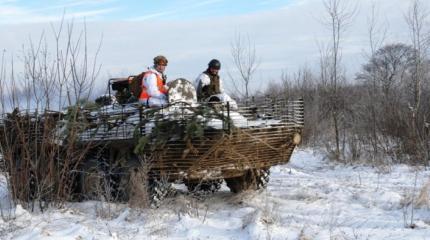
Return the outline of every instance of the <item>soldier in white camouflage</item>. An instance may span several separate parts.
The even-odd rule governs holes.
[[[220,61],[216,59],[212,59],[208,64],[208,68],[202,73],[198,76],[195,82],[195,86],[197,93],[197,97],[198,101],[202,101],[206,100],[211,96],[223,93],[224,91],[220,77],[218,74],[221,67]]]

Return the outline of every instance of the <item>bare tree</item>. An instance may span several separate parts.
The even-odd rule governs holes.
[[[367,19],[368,27],[369,48],[370,52],[370,58],[374,56],[376,49],[380,48],[386,37],[387,28],[380,25],[378,25],[378,21],[377,17],[379,12],[375,4],[372,4],[371,12]],[[370,77],[371,83],[369,86],[369,101],[367,101],[367,109],[370,110],[370,124],[371,130],[370,141],[372,145],[373,151],[372,157],[374,161],[378,154],[378,141],[377,130],[376,109],[375,105],[377,101],[376,97],[377,95],[377,80],[376,76],[372,73]]]
[[[249,97],[249,86],[252,81],[254,74],[260,63],[258,58],[255,47],[255,43],[251,42],[249,35],[244,36],[238,32],[231,44],[231,55],[233,59],[234,65],[240,77],[240,81],[233,81],[234,78],[230,72],[229,76],[232,80],[233,86],[237,92],[241,95],[246,99],[250,98]]]
[[[3,50],[2,52],[0,66],[0,116],[5,110],[5,92],[4,83],[6,75],[5,58],[5,54],[6,50]]]
[[[29,44],[29,49],[23,48],[24,56],[23,55],[24,69],[24,77],[25,81],[22,82],[27,100],[27,108],[37,108],[35,109],[49,108],[52,100],[54,87],[55,87],[54,78],[55,80],[53,64],[50,62],[48,44],[43,32],[36,45],[30,37]],[[29,96],[32,96],[34,103],[30,103]]]
[[[412,45],[414,49],[414,55],[413,59],[414,63],[413,80],[413,97],[412,108],[414,119],[420,107],[420,99],[422,91],[421,87],[424,80],[424,69],[423,59],[426,53],[428,46],[429,36],[424,31],[424,25],[426,20],[428,16],[428,12],[424,7],[419,0],[414,0],[406,16],[406,21],[408,24],[410,32]]]
[[[87,144],[79,143],[79,133],[86,127],[82,111],[81,104],[89,98],[95,80],[101,68],[96,59],[101,45],[100,41],[94,54],[90,54],[86,37],[86,23],[81,31],[74,31],[73,22],[67,24],[67,31],[63,31],[63,22],[61,22],[59,30],[54,32],[56,44],[53,55],[46,37],[43,33],[35,44],[30,38],[28,46],[23,46],[23,56],[18,56],[23,62],[23,74],[15,74],[13,57],[10,66],[10,73],[6,73],[3,66],[0,70],[0,82],[6,74],[9,77],[5,88],[1,84],[0,91],[7,91],[0,99],[4,111],[5,95],[9,97],[10,107],[5,107],[14,111],[4,116],[0,137],[0,149],[6,163],[10,178],[10,184],[14,198],[27,207],[34,207],[35,203],[61,203],[72,198],[74,177],[76,179],[79,166],[90,150],[92,146],[91,142]],[[67,113],[63,114],[63,105],[66,96],[69,103]],[[59,111],[54,111],[50,108],[57,103]],[[52,101],[59,95],[59,102]],[[26,109],[21,109],[23,102]]]
[[[425,59],[430,45],[430,37],[429,33],[425,28],[429,15],[428,11],[421,2],[420,0],[414,0],[411,5],[405,17],[409,28],[412,45],[414,49],[412,79],[412,94],[413,98],[410,102],[411,120],[413,136],[416,140],[419,152],[423,153],[419,156],[427,163],[430,162],[430,156],[428,146],[428,140],[423,129],[419,126],[423,126],[423,119],[425,123],[425,116],[420,116],[422,100],[422,92],[424,81],[428,80],[428,69],[426,69]]]
[[[395,43],[386,45],[376,50],[368,63],[364,64],[361,71],[356,75],[356,79],[361,82],[361,86],[363,86],[363,96],[364,104],[359,110],[363,128],[363,134],[370,136],[374,158],[377,153],[378,149],[381,148],[381,154],[390,152],[394,145],[399,146],[404,145],[406,138],[408,128],[405,124],[405,111],[407,107],[406,92],[406,83],[411,77],[413,62],[414,49],[410,46],[402,43]],[[364,141],[368,142],[368,137]]]
[[[327,15],[327,19],[324,23],[330,31],[331,35],[330,46],[325,49],[320,48],[321,58],[320,67],[321,65],[321,79],[325,88],[325,103],[323,109],[325,109],[327,115],[331,118],[334,132],[335,144],[334,158],[339,161],[341,157],[341,143],[340,132],[343,107],[344,105],[340,90],[342,83],[345,79],[341,67],[341,45],[343,36],[346,30],[351,24],[357,8],[350,5],[344,0],[326,0],[323,2]]]

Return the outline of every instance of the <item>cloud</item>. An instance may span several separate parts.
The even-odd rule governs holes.
[[[215,3],[219,3],[224,1],[222,0],[207,0],[203,1],[199,1],[192,5],[194,7],[200,7],[210,5]]]
[[[20,15],[25,13],[27,12],[22,9],[17,7],[11,6],[0,6],[0,13],[2,16],[7,15]]]
[[[98,4],[106,2],[108,1],[98,1],[94,0],[92,1],[83,1],[71,2],[45,7],[31,8],[20,6],[18,1],[6,1],[0,2],[0,24],[5,25],[10,24],[37,23],[58,21],[62,19],[64,12],[68,13],[64,16],[66,19],[84,17],[91,19],[95,19],[97,17],[117,10],[117,8],[111,7],[100,7]],[[97,4],[96,9],[86,8],[82,10],[75,9],[74,7],[86,5],[89,4]]]
[[[67,18],[65,19],[74,18],[83,18],[94,17],[102,15],[113,12],[117,10],[117,8],[106,8],[104,9],[96,10],[80,11],[68,13],[66,16]]]
[[[87,24],[89,44],[89,49],[95,50],[102,33],[104,37],[99,59],[103,64],[102,74],[116,76],[134,74],[143,71],[146,67],[151,65],[152,58],[156,55],[163,54],[169,58],[169,64],[167,72],[169,79],[183,77],[192,80],[202,71],[206,68],[208,61],[213,58],[219,58],[223,65],[221,72],[223,78],[228,82],[226,71],[233,71],[234,67],[230,55],[230,44],[233,39],[235,32],[247,33],[255,43],[258,56],[261,60],[261,64],[255,76],[253,88],[266,85],[267,81],[279,80],[282,71],[293,72],[297,71],[301,66],[305,65],[317,71],[318,67],[319,51],[317,43],[329,44],[330,34],[327,28],[317,20],[326,17],[321,0],[298,0],[291,4],[280,9],[263,11],[233,16],[207,17],[196,20],[163,20],[151,21],[149,17],[140,20],[130,21],[91,22]],[[342,63],[350,77],[360,69],[360,65],[366,61],[363,53],[368,51],[367,18],[372,0],[361,0],[360,9],[353,23],[348,29],[342,39]],[[389,26],[386,42],[409,42],[408,28],[404,20],[404,15],[411,1],[399,0],[380,0],[376,2],[380,9],[379,19],[381,23],[388,22]],[[21,44],[28,34],[38,36],[43,28],[50,28],[46,24],[28,25],[29,24],[11,26],[4,25],[0,30],[0,45],[10,52],[18,52]],[[175,14],[174,10],[156,12],[157,16]],[[93,12],[96,17],[107,12]],[[100,79],[98,84],[105,85],[105,79]],[[425,3],[428,7],[430,3]]]
[[[264,6],[266,5],[270,5],[275,3],[279,3],[281,1],[279,0],[260,0],[258,3],[258,5]]]
[[[158,18],[163,17],[175,18],[176,17],[192,15],[192,13],[199,12],[203,14],[206,12],[201,10],[205,7],[226,1],[224,0],[210,0],[200,1],[192,0],[185,3],[182,2],[178,4],[172,4],[168,10],[144,13],[143,16],[136,17],[132,17],[125,19],[128,21],[144,21],[150,19]]]
[[[51,5],[46,7],[37,8],[28,10],[28,12],[37,12],[41,13],[54,10],[60,10],[60,12],[64,10],[65,9],[70,9],[78,7],[98,7],[103,6],[100,4],[109,3],[113,1],[111,0],[84,0],[82,1],[69,1],[64,3]]]
[[[17,2],[17,0],[0,0],[0,4],[5,4]]]
[[[178,12],[179,11],[163,11],[161,12],[154,13],[150,14],[147,14],[143,16],[130,18],[126,19],[129,21],[144,21],[150,19],[156,18],[164,16],[172,15]]]

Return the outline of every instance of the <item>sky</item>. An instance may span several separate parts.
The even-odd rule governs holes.
[[[61,1],[47,0],[32,1],[28,0],[0,0],[0,23],[5,24],[30,23],[39,22],[54,21],[60,19],[65,11],[68,17],[85,17],[90,20],[109,21],[121,21],[162,20],[190,20],[211,17],[219,17],[244,14],[281,8],[292,2],[292,0],[263,0],[259,1],[253,0],[237,0],[233,1],[221,0],[161,0],[157,1],[151,0],[145,0],[141,1],[135,0],[78,0],[74,1],[70,0],[59,0]]]
[[[233,91],[231,81],[238,81],[231,55],[231,44],[237,35],[247,36],[255,47],[259,62],[259,66],[251,83],[252,90],[262,90],[271,82],[279,81],[282,73],[293,74],[305,66],[317,72],[321,46],[326,46],[330,40],[330,32],[324,22],[327,16],[322,0],[237,0],[233,1],[221,0],[184,0],[180,1],[166,0],[150,1],[89,0],[35,1],[13,0],[0,0],[0,47],[8,58],[22,54],[21,48],[28,45],[29,39],[39,39],[43,32],[48,45],[54,46],[53,29],[58,28],[60,19],[64,17],[66,22],[74,22],[75,28],[83,28],[83,19],[86,23],[89,54],[95,54],[98,44],[102,45],[97,60],[102,66],[97,85],[104,86],[108,77],[117,77],[138,74],[151,65],[154,56],[164,54],[169,60],[169,65],[166,71],[169,81],[182,76],[193,81],[199,73],[203,71],[211,59],[216,58],[222,62],[221,76],[228,90]],[[404,17],[412,0],[349,0],[349,7],[355,9],[354,19],[341,35],[342,64],[351,80],[368,56],[369,48],[367,31],[369,14],[372,5],[376,5],[378,28],[387,30],[378,32],[377,37],[382,37],[381,32],[386,32],[383,43],[403,42],[408,43],[410,39]],[[429,9],[430,3],[423,1],[423,6]],[[228,73],[233,76],[233,80],[228,78]]]

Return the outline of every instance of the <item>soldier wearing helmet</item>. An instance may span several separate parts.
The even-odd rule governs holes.
[[[195,85],[197,93],[197,97],[199,101],[205,100],[214,95],[220,94],[224,92],[221,81],[220,77],[218,73],[221,67],[220,61],[216,59],[212,59],[208,64],[208,68],[202,73],[198,76],[195,82]]]
[[[139,102],[147,106],[152,107],[159,107],[167,105],[167,86],[165,85],[166,81],[166,77],[164,74],[168,61],[166,57],[159,55],[154,58],[154,63],[153,67],[149,68],[147,72],[145,72],[142,81],[142,90],[139,96]]]

